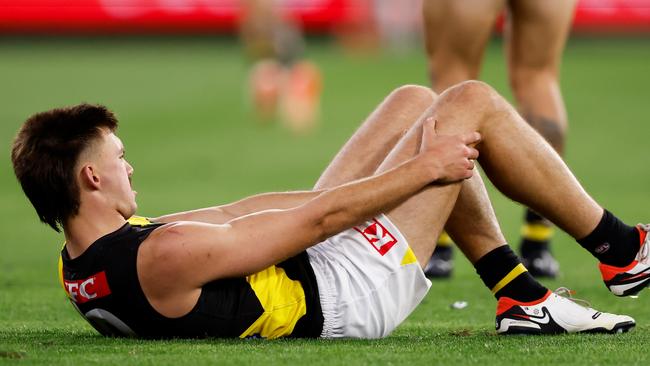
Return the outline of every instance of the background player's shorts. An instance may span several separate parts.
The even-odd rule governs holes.
[[[331,338],[343,337],[366,338],[379,338],[389,335],[417,306],[429,290],[431,283],[425,276],[415,256],[402,235],[384,214],[356,227],[340,233],[308,249],[308,254],[317,279],[324,319],[323,330],[320,337]]]

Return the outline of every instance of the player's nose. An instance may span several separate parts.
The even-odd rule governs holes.
[[[134,172],[134,168],[133,167],[130,163],[126,162],[127,168],[127,173],[130,178],[132,176]]]

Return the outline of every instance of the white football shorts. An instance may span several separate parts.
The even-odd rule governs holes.
[[[405,239],[394,224],[383,214],[358,226],[342,232],[312,247],[307,250],[317,281],[324,320],[321,338],[380,338],[389,335],[420,303],[432,284],[425,276],[413,252]]]

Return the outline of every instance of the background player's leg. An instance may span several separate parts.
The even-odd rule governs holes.
[[[465,80],[475,79],[479,76],[482,58],[496,19],[503,9],[506,0],[424,0],[423,7],[424,29],[430,80],[434,91],[440,93],[449,87]],[[451,276],[453,269],[453,243],[447,234],[443,232],[438,240],[436,249],[425,268],[425,274],[430,278],[447,278]]]
[[[431,82],[434,90],[439,93],[450,86],[465,80],[478,78],[482,57],[496,19],[504,8],[505,0],[423,0],[423,13],[425,29],[425,39],[428,57]]]
[[[520,112],[529,124],[539,132],[553,147],[558,153],[563,154],[567,127],[567,117],[559,86],[559,71],[562,54],[571,25],[576,0],[553,0],[547,1],[525,0],[510,1],[505,34],[505,48],[507,55],[511,86]],[[557,263],[550,253],[549,245],[553,234],[551,222],[527,208],[522,229],[523,238],[520,249],[522,258],[533,274],[545,277],[555,277],[559,268]]]
[[[528,0],[515,0],[510,2],[509,11],[505,35],[505,43],[511,87],[520,112],[525,119],[561,154],[564,148],[564,139],[567,127],[567,116],[559,85],[559,72],[562,54],[571,26],[576,0],[550,0],[546,1]]]
[[[432,104],[436,96],[429,88],[419,86],[410,85],[399,88],[390,93],[380,105],[376,108],[355,133],[346,143],[321,175],[314,188],[316,189],[332,187],[354,180],[372,175],[395,145],[404,134]]]

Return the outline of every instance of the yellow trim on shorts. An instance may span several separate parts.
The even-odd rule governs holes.
[[[522,226],[521,235],[526,239],[536,241],[547,241],[552,237],[554,232],[553,227],[540,224],[527,224]]]
[[[402,260],[400,264],[402,266],[414,263],[417,263],[417,259],[414,253],[410,247],[408,247],[406,252],[404,255]]]
[[[262,271],[248,276],[246,280],[254,291],[264,310],[260,317],[238,337],[243,338],[256,335],[269,339],[290,335],[293,331],[299,319],[307,313],[305,293],[300,282],[289,278],[283,268],[272,266]]]
[[[495,294],[508,284],[517,277],[523,273],[527,271],[526,267],[521,263],[516,266],[502,279],[491,289],[492,294]]]

